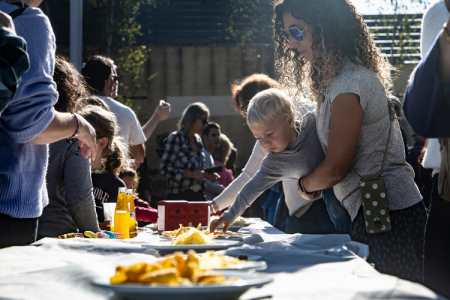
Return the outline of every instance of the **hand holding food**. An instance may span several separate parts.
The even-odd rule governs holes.
[[[166,120],[169,116],[171,112],[171,108],[170,104],[164,101],[165,100],[160,100],[160,105],[156,108],[154,113],[157,117],[159,121],[161,121]]]
[[[220,219],[214,220],[212,221],[210,225],[210,232],[213,232],[222,225],[223,225],[223,233],[226,233],[231,224],[229,221],[222,217],[218,218]]]

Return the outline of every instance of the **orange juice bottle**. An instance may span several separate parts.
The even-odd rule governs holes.
[[[134,201],[132,191],[132,189],[128,189],[127,192],[127,198],[128,206],[130,214],[130,220],[129,227],[130,237],[132,238],[136,237],[136,215]]]
[[[114,216],[114,228],[115,232],[124,234],[118,238],[125,239],[130,239],[129,232],[130,216],[126,192],[126,187],[121,187],[118,194],[115,213]]]

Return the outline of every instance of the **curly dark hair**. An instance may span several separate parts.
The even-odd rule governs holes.
[[[86,84],[83,78],[73,65],[69,62],[62,56],[56,56],[54,73],[53,78],[56,84],[58,93],[59,95],[57,103],[54,105],[54,109],[59,112],[68,112],[77,110],[77,100],[82,97],[88,94]]]
[[[240,96],[244,101],[248,102],[259,92],[271,88],[276,88],[281,89],[281,85],[276,81],[268,76],[264,74],[255,74],[248,76],[241,80],[237,80],[231,84],[231,89],[233,100],[233,105],[245,119],[246,115],[242,112],[239,100]]]
[[[312,101],[318,101],[323,96],[333,80],[340,72],[343,59],[347,56],[358,66],[362,66],[376,73],[389,94],[392,87],[391,73],[394,69],[385,58],[383,58],[372,37],[369,30],[364,22],[363,17],[348,0],[275,0],[274,5],[274,36],[277,54],[276,69],[279,75],[279,81],[296,102],[300,102],[301,93]],[[284,13],[291,13],[294,18],[303,20],[313,28],[312,35],[313,40],[312,49],[314,57],[311,63],[300,56],[296,50],[289,48],[289,42],[283,33],[283,17]]]

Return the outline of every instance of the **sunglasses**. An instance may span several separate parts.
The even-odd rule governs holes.
[[[119,79],[119,76],[115,75],[110,75],[111,79],[112,77],[113,82],[118,83]]]
[[[307,27],[302,30],[299,29],[295,27],[291,27],[282,29],[282,31],[287,39],[289,39],[289,35],[293,37],[295,39],[299,41],[303,41],[304,37],[304,32],[309,28],[309,24]]]
[[[205,125],[209,124],[208,123],[208,119],[198,118],[198,119],[202,120],[202,124]]]
[[[247,113],[248,105],[248,101],[247,104],[246,104],[243,106],[241,108],[242,113],[246,115]]]

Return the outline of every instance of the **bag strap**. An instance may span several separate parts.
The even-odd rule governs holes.
[[[23,12],[30,6],[21,3],[19,2],[13,2],[15,3],[10,3],[8,4],[14,5],[19,7],[20,8],[8,14],[10,15],[12,19],[14,19],[19,16],[23,14]]]
[[[388,137],[386,145],[384,152],[384,155],[381,169],[378,174],[378,177],[382,178],[381,177],[382,173],[384,170],[388,147],[389,146],[390,138],[392,130],[392,124],[397,120],[399,121],[405,118],[404,117],[403,115],[399,117],[396,114],[394,106],[397,104],[400,108],[402,106],[401,102],[395,97],[392,96],[387,98],[389,110],[390,118],[390,123]],[[364,178],[358,174],[353,168],[350,169],[362,180]]]

